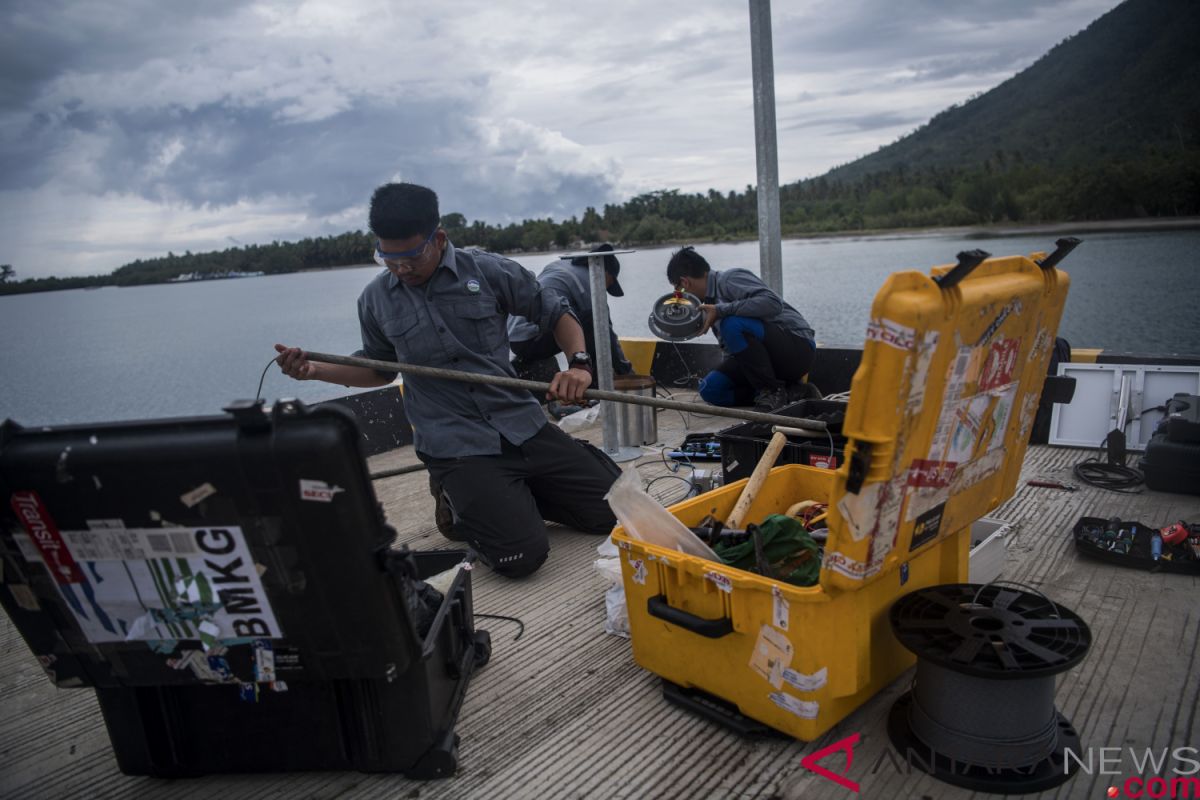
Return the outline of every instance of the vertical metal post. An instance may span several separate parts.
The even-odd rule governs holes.
[[[783,296],[779,187],[776,126],[770,0],[749,0],[754,98],[757,173],[758,228],[760,251],[760,275],[766,285],[778,295]]]
[[[610,391],[614,389],[609,316],[603,254],[588,254],[588,260],[594,339],[596,347],[596,362],[594,366],[598,385],[601,390]],[[640,448],[620,446],[616,404],[608,401],[601,403],[604,452],[615,461],[630,461],[642,455]]]

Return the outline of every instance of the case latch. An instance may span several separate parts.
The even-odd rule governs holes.
[[[856,441],[853,453],[849,458],[848,473],[846,485],[846,489],[849,493],[856,494],[860,491],[869,468],[872,445],[868,442],[862,441]]]

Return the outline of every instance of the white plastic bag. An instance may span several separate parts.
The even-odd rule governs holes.
[[[605,633],[626,638],[630,638],[629,620],[623,583],[612,586],[606,593],[606,618]]]
[[[614,635],[629,638],[629,623],[619,556],[598,558],[594,563],[597,573],[608,586],[605,595],[606,611],[605,632]],[[597,548],[602,555],[606,554],[606,544]],[[609,539],[606,543],[608,548],[617,551]]]
[[[653,498],[642,489],[640,476],[632,468],[623,472],[611,488],[606,497],[616,516],[626,531],[631,537],[691,555],[720,563],[720,558],[701,540]]]
[[[599,420],[601,404],[597,403],[566,416],[559,420],[557,424],[563,431],[569,433],[579,431],[594,425]]]

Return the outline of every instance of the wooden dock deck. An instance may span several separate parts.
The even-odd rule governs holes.
[[[634,665],[628,641],[604,633],[604,583],[593,568],[599,538],[560,529],[552,531],[552,553],[543,568],[529,579],[509,582],[480,567],[473,574],[476,612],[519,617],[526,628],[518,641],[515,624],[491,618],[476,621],[493,635],[493,660],[472,678],[458,721],[460,769],[453,778],[419,783],[397,775],[338,773],[223,775],[172,781],[122,775],[118,769],[93,692],[54,688],[5,615],[0,618],[0,798],[191,798],[693,798],[846,798],[853,792],[802,767],[801,757],[856,732],[862,735],[848,773],[864,797],[955,798],[981,796],[904,769],[890,756],[885,721],[893,701],[908,689],[912,672],[905,674],[818,741],[747,740],[664,702],[657,677]],[[1088,560],[1076,553],[1069,533],[1078,516],[1115,516],[1160,525],[1179,519],[1200,520],[1200,496],[1146,492],[1132,496],[1086,487],[1074,492],[1024,486],[1026,478],[1072,481],[1071,467],[1089,452],[1035,445],[1025,457],[1020,488],[1012,499],[988,514],[1012,524],[1002,577],[1032,586],[1084,617],[1095,637],[1086,660],[1058,678],[1057,707],[1081,733],[1083,747],[1098,753],[1092,774],[1082,772],[1043,798],[1096,798],[1138,771],[1129,750],[1200,747],[1200,578],[1171,574],[1153,574]],[[389,522],[398,530],[397,543],[424,551],[448,546],[433,526],[433,506],[424,472],[376,481]],[[661,411],[658,430],[663,444],[677,445],[686,432],[723,429],[730,420]],[[410,447],[371,458],[372,472],[416,462]],[[659,453],[651,450],[634,467],[648,479],[669,473]],[[663,480],[652,489],[664,502],[683,498],[684,481]],[[1100,774],[1099,748],[1117,748],[1106,752],[1118,765],[1116,774]],[[598,427],[586,435],[599,442]]]

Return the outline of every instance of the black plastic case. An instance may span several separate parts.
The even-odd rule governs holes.
[[[842,462],[845,438],[840,435],[847,405],[844,400],[799,400],[772,413],[786,416],[824,421],[829,427],[829,435],[817,432],[811,437],[789,436],[774,465],[799,464],[814,466],[830,466],[834,460],[839,467]],[[721,444],[722,465],[725,483],[749,477],[765,452],[772,436],[771,425],[764,423],[746,422],[721,430],[717,435]]]
[[[171,776],[213,772],[330,769],[402,771],[419,778],[451,774],[456,762],[454,724],[470,674],[491,653],[486,633],[474,631],[469,569],[459,569],[446,595],[421,606],[418,581],[464,562],[466,551],[414,553],[389,549],[394,536],[376,500],[352,415],[331,406],[313,410],[287,400],[267,415],[259,404],[240,403],[223,416],[26,430],[8,421],[0,431],[0,555],[4,559],[0,601],[51,678],[61,687],[95,686],[119,763],[128,773]],[[114,600],[120,593],[144,612],[141,619]]]
[[[1200,494],[1200,442],[1195,443],[1172,441],[1166,433],[1155,433],[1147,443],[1144,454],[1139,460],[1139,468],[1144,474],[1147,487],[1157,491],[1188,494]]]
[[[1183,393],[1177,393],[1166,403],[1166,411],[1159,430],[1164,431],[1170,441],[1180,443],[1200,443],[1200,396]]]

